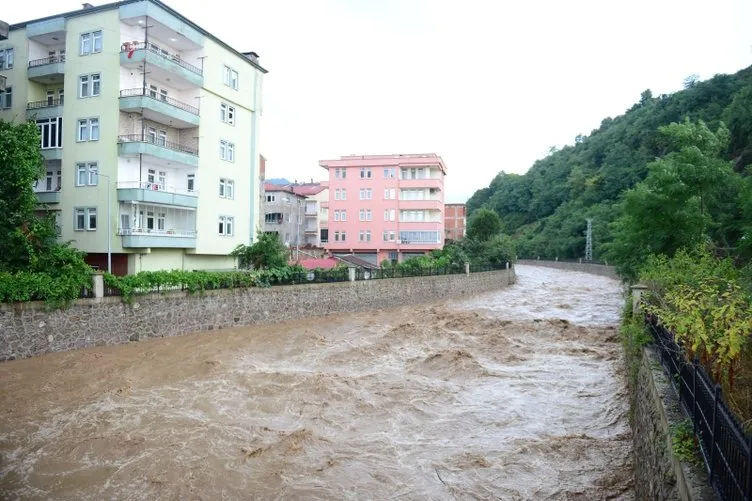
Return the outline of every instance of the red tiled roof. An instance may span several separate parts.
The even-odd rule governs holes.
[[[294,193],[303,196],[311,196],[315,195],[328,188],[328,182],[326,185],[323,183],[316,183],[310,184],[300,184],[292,186]]]
[[[325,269],[329,269],[333,268],[337,265],[337,261],[332,258],[325,258],[317,259],[313,258],[299,261],[298,263],[305,268],[312,270],[318,268]]]

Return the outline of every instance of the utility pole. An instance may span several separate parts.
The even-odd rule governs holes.
[[[592,261],[592,218],[586,219],[587,223],[586,239],[585,254],[585,261]]]

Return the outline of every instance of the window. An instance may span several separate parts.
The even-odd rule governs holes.
[[[96,186],[98,183],[98,165],[95,161],[91,163],[76,163],[76,186]]]
[[[392,188],[385,188],[384,191],[384,199],[387,200],[392,199],[396,199],[396,189]]]
[[[226,66],[224,66],[223,76],[223,80],[224,84],[236,90],[238,89],[238,72]]]
[[[46,172],[45,183],[45,191],[49,192],[54,190],[53,189],[53,178],[54,172],[52,171],[48,171]]]
[[[268,223],[282,224],[284,219],[282,213],[267,213],[269,214],[265,214],[265,222]]]
[[[346,189],[336,189],[335,192],[335,200],[346,200]]]
[[[340,232],[334,232],[334,241],[339,241],[340,239]]]
[[[360,194],[360,200],[371,200],[372,198],[372,189],[370,188],[361,188],[360,191],[359,196]]]
[[[93,231],[97,229],[97,208],[74,208],[74,229],[77,231]]]
[[[234,118],[235,116],[235,107],[229,105],[225,103],[221,103],[220,108],[220,117],[221,121],[229,124],[234,126],[235,122]]]
[[[100,95],[101,89],[101,77],[99,73],[96,73],[88,75],[81,75],[79,78],[79,98],[95,97]]]
[[[346,169],[344,168],[336,168],[335,171],[335,177],[339,179],[346,179]]]
[[[165,229],[165,224],[166,214],[164,213],[158,213],[157,216],[157,230],[164,231]]]
[[[372,170],[369,168],[361,168],[360,171],[360,178],[363,179],[371,179],[372,175]]]
[[[9,70],[13,68],[14,58],[14,49],[9,47],[8,49],[0,50],[0,70]]]
[[[219,191],[219,195],[221,198],[234,199],[234,181],[229,179],[220,178]]]
[[[340,220],[342,221],[346,221],[347,219],[346,210],[340,210]]]
[[[64,88],[63,90],[62,88],[58,90],[59,103],[60,105],[64,104]]]
[[[218,231],[219,235],[228,236],[233,236],[233,230],[234,218],[230,216],[219,216],[218,223],[219,221]]]
[[[394,231],[390,231],[384,230],[383,235],[383,241],[386,242],[394,242],[395,240],[395,233]]]
[[[157,133],[156,129],[150,126],[147,130],[147,141],[152,144],[156,143]]]
[[[188,174],[187,177],[187,191],[192,194],[195,190],[195,174]]]
[[[8,86],[4,90],[0,90],[0,109],[9,108],[12,106],[12,87]]]
[[[80,34],[80,54],[81,56],[102,52],[102,30]]]
[[[220,140],[220,158],[230,162],[234,162],[234,143],[224,140]]]
[[[401,168],[401,179],[425,179],[428,177],[426,172],[430,169],[420,167],[416,168],[415,167],[411,168]]]
[[[399,237],[402,243],[440,243],[440,232],[436,231],[400,231]]]
[[[334,221],[340,221],[340,212],[339,210],[335,210],[334,213]]]
[[[385,209],[384,212],[384,221],[395,221],[395,217],[396,213],[395,209]]]
[[[385,168],[384,167],[383,172],[384,179],[392,179],[396,177],[396,169],[394,168]]]
[[[35,121],[40,132],[41,144],[41,149],[62,148],[62,117],[55,117],[57,118],[44,119]]]
[[[164,130],[158,130],[157,144],[164,147],[166,146],[167,138],[167,132]]]
[[[78,119],[78,141],[92,141],[99,140],[100,133],[99,124],[99,118],[91,118],[87,119]]]
[[[346,232],[342,231],[340,235],[340,241],[344,242],[345,240],[346,242]]]
[[[360,230],[359,233],[359,241],[362,242],[370,242],[371,240],[371,234],[370,230]]]
[[[372,213],[371,209],[360,209],[359,216],[359,220],[362,221],[371,221],[372,219]]]

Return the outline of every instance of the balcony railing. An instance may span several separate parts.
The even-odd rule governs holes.
[[[40,109],[44,108],[60,106],[64,104],[64,98],[58,99],[49,99],[38,101],[31,102],[27,103],[27,110]]]
[[[65,63],[65,55],[57,55],[53,56],[48,56],[44,58],[29,61],[28,66],[30,68],[50,64],[61,63]]]
[[[157,47],[150,43],[139,42],[134,44],[123,44],[121,51],[123,53],[128,53],[132,51],[148,49],[153,53],[173,62],[186,69],[199,75],[203,75],[203,70],[182,60],[180,54],[174,54]]]
[[[156,236],[179,237],[196,237],[196,230],[179,229],[166,229],[162,230],[156,229],[134,228],[118,228],[118,235],[125,236],[131,235],[136,236]]]
[[[143,88],[136,88],[134,89],[126,89],[120,91],[120,97],[127,97],[140,96],[149,97],[158,101],[160,101],[195,115],[199,115],[199,109],[167,96],[162,95]]]
[[[198,196],[198,192],[181,189],[156,182],[141,182],[136,181],[132,182],[117,182],[117,189],[141,189],[153,191],[159,191],[167,193],[189,196]]]
[[[151,136],[147,134],[133,134],[129,135],[122,135],[118,136],[118,143],[141,142],[151,144],[175,151],[186,153],[192,155],[198,156],[199,152],[197,148],[190,147],[156,137]]]

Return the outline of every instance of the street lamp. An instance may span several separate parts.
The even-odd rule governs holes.
[[[111,234],[111,220],[110,183],[111,181],[110,176],[99,173],[96,174],[107,179],[107,247],[108,245],[107,254],[107,269],[108,273],[112,273],[112,257]]]

